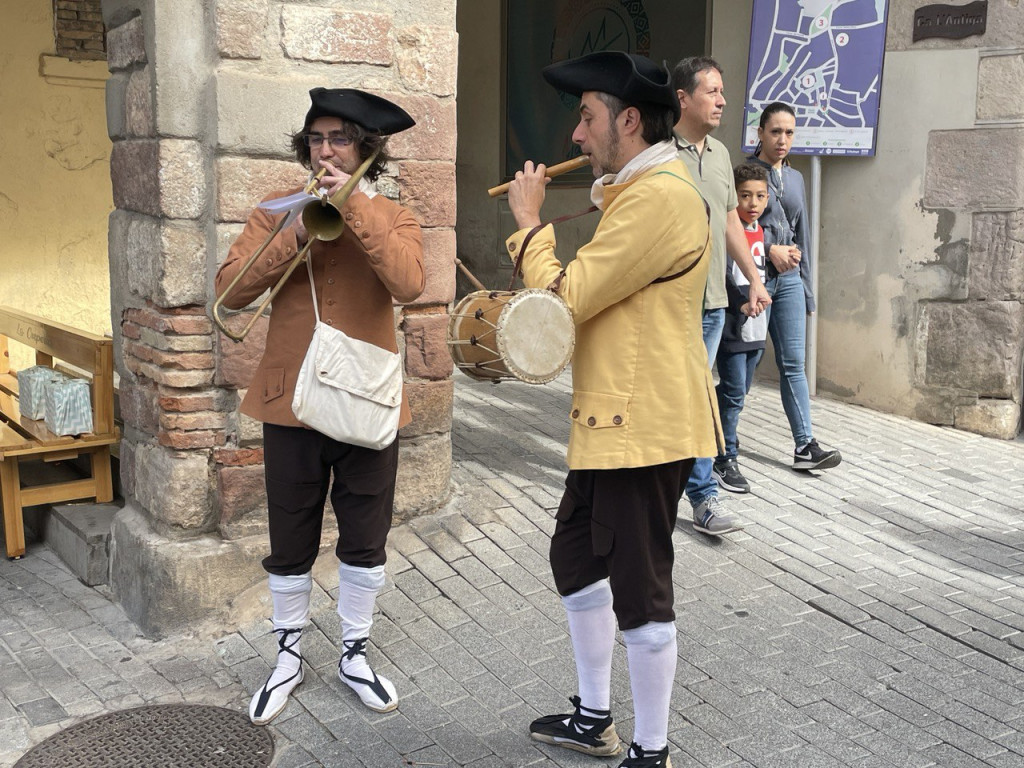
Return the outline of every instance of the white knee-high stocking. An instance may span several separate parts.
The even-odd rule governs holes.
[[[610,680],[612,657],[614,647],[615,619],[612,609],[612,595],[608,579],[603,579],[561,599],[566,609],[578,678],[579,694],[582,706],[591,711],[610,710]]]
[[[635,725],[633,741],[647,751],[659,751],[667,745],[668,715],[677,661],[677,642],[674,622],[650,622],[637,628],[622,631],[626,646],[635,717]]]

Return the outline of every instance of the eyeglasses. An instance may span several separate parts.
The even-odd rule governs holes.
[[[311,148],[320,148],[326,140],[330,145],[332,149],[341,149],[350,145],[353,143],[353,139],[345,136],[339,136],[335,135],[327,137],[320,134],[312,133],[303,135],[304,143]]]

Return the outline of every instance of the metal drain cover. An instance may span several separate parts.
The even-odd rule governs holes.
[[[266,768],[273,758],[273,739],[267,729],[253,725],[245,714],[214,706],[170,705],[155,705],[130,709],[100,716],[74,725],[52,736],[34,747],[15,764],[15,768],[181,768],[186,765],[207,768]]]

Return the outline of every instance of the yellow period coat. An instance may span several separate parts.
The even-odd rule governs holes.
[[[683,459],[717,455],[722,442],[715,392],[702,335],[702,303],[712,247],[704,204],[684,164],[678,160],[654,167],[623,184],[605,186],[603,214],[594,237],[567,266],[558,293],[567,303],[578,329],[574,353],[572,419],[567,459],[570,469],[608,469],[650,466]],[[561,270],[552,226],[547,226],[530,241],[522,264],[526,287],[546,287],[553,282]],[[515,258],[529,230],[523,228],[506,241],[509,254]],[[698,261],[697,266],[678,279],[652,284],[655,279],[675,274]]]

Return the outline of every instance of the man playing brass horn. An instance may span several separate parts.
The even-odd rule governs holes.
[[[696,457],[716,452],[721,438],[713,384],[702,339],[701,310],[711,251],[708,214],[685,166],[677,157],[672,131],[681,111],[667,71],[645,57],[617,52],[601,52],[546,67],[543,77],[557,89],[581,97],[580,120],[571,138],[590,156],[596,178],[590,197],[603,213],[593,238],[567,265],[557,290],[570,308],[577,327],[566,489],[557,512],[550,557],[555,583],[567,612],[579,684],[573,712],[539,718],[529,726],[534,739],[601,756],[617,754],[621,749],[610,709],[610,678],[616,619],[625,639],[635,714],[634,736],[621,768],[669,767],[667,738],[669,709],[677,655],[672,573],[674,555],[672,539],[679,500]],[[541,226],[540,211],[545,195],[544,166],[527,162],[510,186],[509,203],[519,229],[507,242],[509,255],[516,257],[529,233]],[[555,254],[555,234],[549,225],[538,230],[528,244],[522,260],[526,287],[546,287],[555,282],[562,270]]]
[[[367,664],[366,649],[376,596],[384,584],[385,543],[390,528],[398,458],[398,439],[380,450],[344,443],[303,425],[291,411],[297,376],[313,334],[316,315],[310,286],[315,290],[320,321],[351,337],[397,353],[392,303],[413,301],[425,285],[421,229],[410,213],[374,190],[370,183],[382,173],[388,156],[380,151],[339,211],[346,227],[337,239],[314,242],[309,253],[312,279],[304,267],[293,272],[274,299],[264,354],[241,405],[242,412],[263,422],[265,470],[269,517],[270,553],[262,562],[268,576],[279,648],[276,668],[251,700],[249,713],[253,723],[266,724],[285,708],[290,693],[302,680],[301,633],[308,618],[312,583],[311,570],[319,549],[322,518],[329,487],[339,532],[336,554],[340,561],[338,603],[343,647],[338,675],[370,709],[386,713],[398,705],[393,683],[375,674]],[[358,90],[314,88],[303,129],[292,137],[297,161],[314,172],[325,170],[318,188],[333,195],[391,135],[415,124],[405,111],[387,100]],[[276,283],[310,236],[300,217],[275,235],[260,258],[224,301],[229,308],[243,308]],[[272,214],[263,207],[254,210],[215,278],[220,295],[285,213]],[[403,396],[399,426],[410,422],[409,407]],[[298,190],[290,190],[271,194],[262,207]]]

